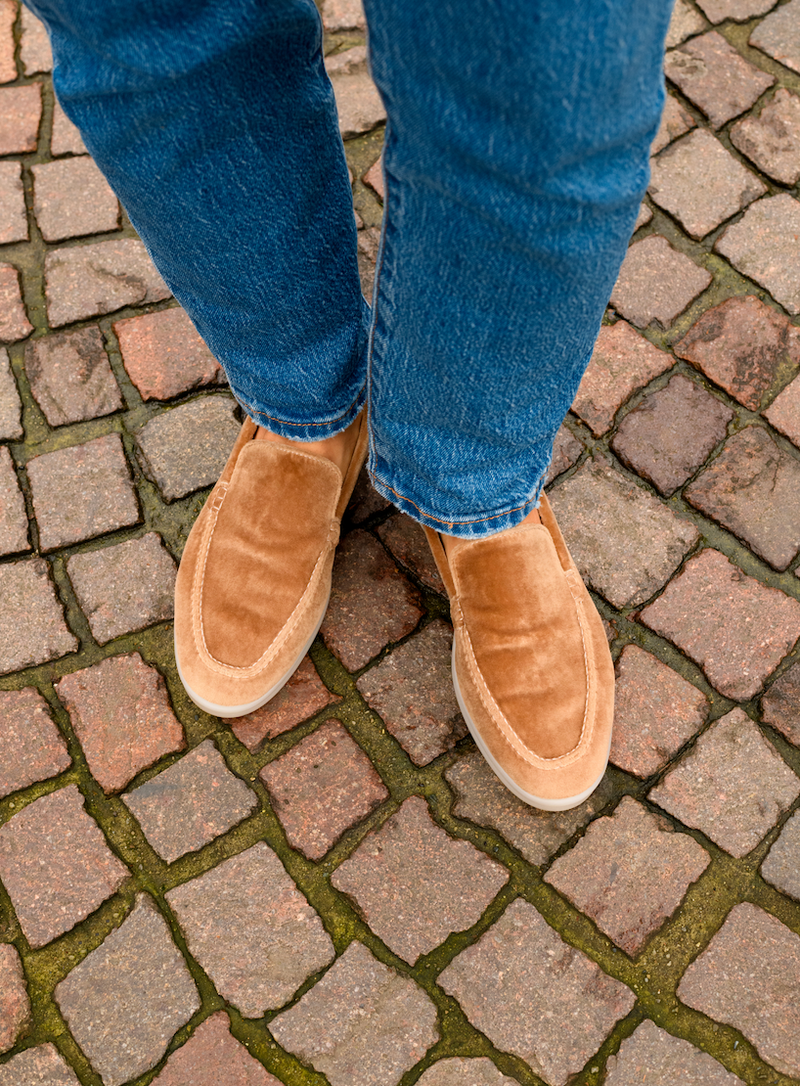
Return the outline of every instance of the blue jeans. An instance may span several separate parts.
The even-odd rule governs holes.
[[[341,431],[369,403],[371,475],[378,490],[415,519],[451,534],[474,538],[515,525],[537,503],[558,427],[567,412],[588,359],[648,181],[648,155],[663,103],[662,56],[671,0],[366,0],[372,72],[389,114],[385,150],[386,207],[372,308],[361,298],[351,197],[331,86],[323,66],[321,25],[313,0],[36,0],[30,5],[49,26],[56,60],[56,94],[116,192],[168,284],[226,370],[233,392],[254,420],[283,436],[311,441]]]

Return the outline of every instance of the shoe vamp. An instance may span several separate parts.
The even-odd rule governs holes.
[[[497,705],[524,745],[543,759],[562,756],[575,748],[581,738],[587,701],[587,671],[584,644],[578,612],[550,536],[543,528],[530,528],[493,541],[493,546],[475,546],[460,554],[457,569],[458,595],[477,664]]]
[[[327,549],[339,488],[334,473],[323,471],[308,457],[276,457],[268,443],[253,442],[242,454],[221,507],[209,547],[202,589],[202,614],[207,649],[216,660],[236,667],[247,667],[259,660],[282,634],[290,619],[301,642],[309,633],[315,616],[306,616],[297,610],[323,552]]]

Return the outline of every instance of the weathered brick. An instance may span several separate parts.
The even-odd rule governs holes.
[[[425,800],[411,796],[380,829],[369,834],[353,855],[338,868],[330,880],[336,888],[354,897],[369,926],[397,954],[412,964],[444,941],[451,932],[464,930],[474,924],[508,879],[508,872],[468,842],[454,840],[432,821]]]
[[[28,227],[22,179],[22,168],[19,162],[0,162],[0,244],[4,244],[28,239]]]
[[[0,1086],[80,1086],[78,1078],[54,1046],[50,1042],[25,1050],[0,1067]]]
[[[783,892],[800,901],[800,812],[796,812],[788,821],[772,846],[761,868],[761,874],[769,882]]]
[[[18,483],[11,455],[5,446],[0,446],[0,555],[4,555],[31,550],[28,535],[28,523],[24,499]]]
[[[106,1086],[117,1086],[142,1074],[162,1057],[174,1034],[201,1007],[198,993],[184,961],[171,939],[167,924],[147,896],[141,894],[129,917],[56,986],[55,999],[77,1042]]]
[[[779,394],[768,409],[764,411],[764,415],[774,427],[789,438],[794,444],[800,448],[800,380],[796,379]]]
[[[261,841],[242,853],[223,862],[205,874],[168,892],[166,896],[186,935],[189,950],[212,979],[218,991],[247,1017],[260,1017],[268,1010],[284,1005],[309,975],[329,964],[335,956],[333,945],[318,916],[298,891],[276,855]]]
[[[42,110],[41,86],[38,82],[23,86],[0,89],[0,155],[27,153],[36,150]]]
[[[614,727],[610,758],[615,765],[642,778],[648,777],[661,769],[672,757],[703,725],[710,703],[704,694],[651,654],[636,646],[626,645],[616,664]]]
[[[708,854],[688,835],[674,832],[669,823],[648,811],[627,795],[611,816],[599,818],[590,824],[585,834],[573,848],[554,862],[545,878],[630,956],[637,955],[646,942],[678,908],[689,886],[698,879],[710,862]]]
[[[517,898],[500,918],[474,945],[461,952],[439,977],[440,985],[458,1000],[471,1022],[486,1035],[498,1049],[515,1054],[530,1064],[549,1086],[563,1086],[571,1076],[581,1071],[588,1058],[598,1049],[616,1022],[630,1011],[636,999],[631,991],[622,983],[607,976],[581,952],[565,944],[530,903]]]
[[[322,7],[323,25],[328,32],[334,32],[342,30],[365,30],[366,26],[365,18],[361,0],[324,0]]]
[[[371,482],[366,466],[362,470],[357,481],[347,509],[347,516],[353,523],[358,524],[365,522],[368,518],[390,507],[391,503],[375,490]]]
[[[382,167],[383,163],[382,155],[365,173],[362,179],[365,184],[373,190],[382,202],[385,200],[385,186]]]
[[[398,512],[378,527],[377,533],[383,542],[398,561],[415,573],[423,584],[442,595],[446,592],[421,525],[403,513]]]
[[[445,771],[445,776],[456,796],[452,811],[454,815],[494,829],[519,851],[530,864],[542,865],[577,831],[611,800],[614,791],[607,776],[588,799],[578,807],[562,812],[545,812],[532,807],[520,800],[502,784],[476,749],[468,752]]]
[[[452,628],[441,619],[436,619],[420,633],[398,648],[357,681],[357,687],[369,705],[383,720],[389,733],[394,736],[416,765],[426,765],[441,754],[453,748],[468,732],[458,707],[453,688],[451,670]]]
[[[649,206],[643,201],[640,205],[634,225],[634,233],[642,226],[649,222],[653,216],[653,212]]]
[[[681,312],[710,284],[712,277],[706,269],[697,266],[687,256],[674,250],[661,235],[651,235],[629,247],[611,296],[611,304],[624,317],[639,328],[646,328],[654,319],[666,327]]]
[[[340,131],[345,140],[369,131],[386,119],[386,113],[381,99],[367,69],[365,46],[355,46],[325,59],[325,66],[332,83],[336,100]]]
[[[141,241],[136,238],[124,238],[52,250],[46,254],[44,264],[47,306],[50,323],[54,327],[115,311],[124,306],[157,302],[170,297],[170,292],[153,265]]]
[[[231,1035],[229,1020],[226,1014],[221,1011],[212,1015],[196,1028],[186,1044],[171,1054],[162,1071],[153,1079],[153,1086],[261,1086],[281,1086],[278,1080],[250,1055],[246,1048]]]
[[[646,1019],[630,1037],[623,1040],[617,1055],[609,1056],[604,1086],[639,1086],[643,1083],[685,1084],[689,1086],[743,1086],[741,1079],[727,1071],[714,1059],[685,1040],[670,1035]]]
[[[339,545],[334,565],[331,599],[320,631],[326,642],[350,672],[360,669],[388,643],[404,637],[414,629],[422,615],[417,592],[396,568],[379,543],[365,531],[357,530],[348,534]]]
[[[52,68],[52,53],[48,35],[44,25],[28,8],[23,5],[20,10],[20,57],[25,75],[29,76],[40,73],[49,72]]]
[[[0,0],[0,83],[9,82],[17,78],[17,73],[15,61],[15,43],[13,33],[13,29],[17,14],[17,6],[14,0]]]
[[[216,482],[226,463],[240,430],[240,425],[235,416],[236,403],[229,395],[219,394],[197,399],[155,416],[139,430],[136,438],[143,469],[158,487],[166,501],[172,501]]]
[[[625,417],[611,443],[614,451],[626,465],[654,484],[662,494],[668,495],[683,484],[705,460],[713,448],[725,437],[727,427],[734,413],[725,405],[681,374],[676,374],[664,388],[652,394]]]
[[[346,830],[370,813],[390,795],[369,760],[338,721],[329,720],[279,759],[270,763],[261,770],[260,777],[268,788],[272,805],[285,830],[289,844],[313,860],[320,860]]]
[[[90,326],[71,332],[54,334],[33,340],[26,347],[25,368],[32,392],[51,427],[106,415],[124,407],[122,396],[113,375],[104,347],[103,336],[97,326]]]
[[[54,103],[51,143],[51,152],[54,156],[68,154],[86,154],[87,150],[78,129],[66,115],[57,100]]]
[[[12,1047],[23,1028],[29,1021],[31,1008],[21,961],[15,946],[0,943],[0,1053],[5,1052]]]
[[[63,738],[50,717],[44,698],[34,689],[27,688],[17,691],[0,692],[0,797],[59,774],[68,768],[72,761]]]
[[[800,603],[746,575],[719,552],[708,547],[687,563],[683,571],[667,587],[662,595],[641,612],[641,621],[661,635],[672,641],[703,668],[710,683],[725,696],[744,701],[758,693],[767,677],[800,637]]]
[[[800,973],[800,937],[774,917],[748,902],[734,906],[722,927],[699,957],[690,965],[678,987],[678,996],[684,1003],[740,1030],[753,1044],[761,1057],[777,1069],[790,1076],[800,1076],[800,1051],[796,1043],[800,1028],[800,1004],[796,996],[796,979]]]
[[[20,287],[19,272],[12,264],[0,263],[0,342],[15,342],[24,338],[34,329],[27,318]]]
[[[430,1046],[439,1039],[435,1006],[411,978],[403,976],[376,960],[363,944],[354,941],[326,974],[297,1004],[270,1021],[270,1030],[282,1046],[325,1075],[332,1086],[396,1086],[405,1071],[419,1061]]]
[[[737,270],[759,283],[792,315],[800,314],[800,270],[797,259],[797,239],[800,234],[800,202],[786,193],[762,198],[748,208],[741,220],[728,227],[715,244],[715,249],[730,260]]]
[[[66,625],[61,604],[57,599],[46,562],[38,557],[0,566],[0,598],[4,602],[0,612],[0,675],[51,660],[76,650],[78,642]]]
[[[76,785],[69,785],[59,791],[43,796],[24,808],[0,828],[0,876],[12,902],[21,926],[31,946],[40,947],[58,937],[88,916],[123,883],[130,873],[110,850],[100,829],[85,810],[83,797]]]
[[[651,180],[648,191],[654,202],[675,216],[693,238],[701,238],[767,191],[764,184],[732,156],[712,134],[704,129],[699,129],[678,140],[651,162]]]
[[[717,31],[710,31],[666,53],[665,70],[667,78],[677,85],[689,99],[705,113],[714,128],[719,128],[727,121],[749,109],[763,92],[775,82],[774,78],[743,59],[729,43]]]
[[[787,67],[800,73],[800,0],[791,0],[788,4],[783,5],[764,19],[750,35],[749,44],[761,50]]]
[[[687,0],[676,0],[668,29],[666,40],[666,47],[671,48],[681,43],[690,36],[698,33],[705,29],[707,25],[701,14],[692,7]]]
[[[246,785],[229,771],[221,755],[210,740],[206,740],[174,764],[124,796],[123,800],[139,822],[147,839],[159,855],[169,863],[188,852],[198,850],[251,814],[258,803],[257,798]]]
[[[39,455],[29,460],[26,466],[31,487],[35,515],[39,527],[40,545],[43,551],[51,550],[137,523],[140,519],[139,508],[119,433],[112,433],[82,444]]]
[[[45,240],[50,242],[81,236],[117,230],[119,223],[119,207],[117,199],[101,172],[89,156],[81,156],[34,165],[32,169],[34,180],[34,209],[37,222]]]
[[[561,474],[576,463],[583,451],[583,446],[563,423],[555,437],[551,462],[545,481],[547,486]]]
[[[173,601],[176,572],[175,564],[156,533],[149,533],[142,537],[102,549],[73,555],[68,559],[67,569],[81,607],[86,615],[95,639],[102,645],[123,633],[139,630],[158,622],[170,620],[173,616]]]
[[[376,227],[367,227],[358,231],[357,240],[357,260],[363,296],[371,301],[373,294],[375,271],[380,239],[380,230]]]
[[[224,382],[225,378],[221,367],[194,327],[187,313],[180,306],[118,321],[113,326],[118,338],[125,368],[144,400],[156,399],[165,400],[203,385]]]
[[[699,829],[730,854],[740,858],[751,851],[800,794],[800,781],[743,711],[736,708],[717,721],[698,739],[696,744],[649,794],[651,799],[689,826]]]
[[[56,691],[70,714],[73,727],[84,751],[90,771],[106,792],[120,790],[142,770],[167,754],[183,749],[185,744],[182,730],[169,705],[165,684],[159,673],[144,663],[137,652],[112,658],[62,678],[56,685]]]
[[[768,175],[788,185],[795,185],[800,178],[800,97],[784,88],[779,88],[758,116],[747,116],[733,126],[730,133],[732,143]]]
[[[658,131],[651,147],[651,155],[655,155],[670,143],[696,126],[696,121],[680,103],[675,98],[668,94],[666,97],[664,109]],[[678,9],[676,4],[676,13]]]
[[[503,1075],[487,1057],[475,1058],[449,1057],[438,1061],[425,1072],[418,1081],[419,1086],[515,1086],[515,1081]]]
[[[615,413],[634,391],[644,386],[675,363],[672,357],[654,346],[624,321],[618,321],[614,325],[601,327],[590,362],[583,376],[571,408],[591,429],[597,437],[611,429]]]
[[[237,738],[251,751],[256,751],[264,741],[282,734],[326,707],[341,700],[327,689],[319,677],[310,658],[306,656],[297,670],[278,694],[262,707],[245,717],[233,718],[228,722]]]
[[[721,523],[749,545],[754,551],[779,570],[785,570],[800,548],[800,503],[796,500],[800,489],[800,462],[781,450],[764,429],[752,426],[731,437],[720,454],[684,492],[685,498],[698,509]]]
[[[22,406],[15,380],[13,376],[7,350],[0,347],[0,440],[15,440],[21,438],[24,433],[22,422]]]
[[[719,23],[729,19],[738,22],[745,22],[755,16],[762,15],[775,6],[775,0],[697,0],[698,5],[712,23]]]
[[[550,500],[577,566],[590,585],[619,609],[640,604],[664,584],[699,537],[695,527],[677,516],[652,495],[626,480],[605,461],[588,461],[571,477],[551,492]]]
[[[781,732],[791,742],[800,747],[800,664],[795,664],[772,683],[764,695],[761,703],[763,720]]]
[[[690,362],[750,410],[758,410],[767,391],[780,376],[790,373],[800,367],[800,329],[793,326],[787,318],[753,296],[736,296],[705,312],[674,346],[675,354]]]

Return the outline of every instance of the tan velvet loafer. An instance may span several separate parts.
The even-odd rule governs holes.
[[[613,718],[614,671],[602,622],[572,560],[544,495],[538,511],[542,524],[527,520],[513,529],[477,540],[458,540],[446,556],[440,536],[426,527],[426,534],[450,598],[454,626],[453,677],[458,703],[476,744],[499,779],[523,801],[542,810],[557,811],[575,807],[588,798],[602,779],[608,760]]]
[[[318,632],[329,601],[332,567],[341,519],[367,453],[367,427],[363,419],[352,459],[344,478],[335,464],[324,458],[271,442],[254,440],[257,426],[247,419],[223,473],[191,530],[178,572],[175,601],[175,652],[179,674],[189,696],[204,711],[224,718],[245,715],[268,702],[294,673]]]

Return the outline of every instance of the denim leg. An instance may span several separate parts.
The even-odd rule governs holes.
[[[221,3],[174,0],[33,0],[30,5],[49,27],[55,57],[54,86],[64,109],[79,127],[88,148],[116,192],[166,281],[226,370],[234,393],[254,419],[286,437],[310,440],[323,438],[347,426],[366,399],[366,351],[369,310],[360,293],[352,201],[331,86],[323,66],[320,19],[312,0],[225,0]]]
[[[371,468],[377,489],[416,519],[448,533],[468,537],[490,534],[520,522],[538,501],[556,431],[570,405],[588,360],[648,181],[648,156],[663,104],[663,48],[672,0],[366,0],[373,76],[385,100],[389,121],[384,155],[386,207],[375,294],[370,364]]]

